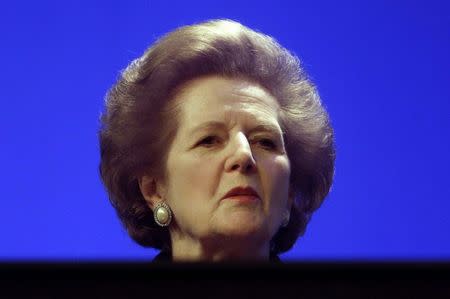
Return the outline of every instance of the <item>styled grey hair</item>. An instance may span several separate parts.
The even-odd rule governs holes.
[[[271,240],[271,252],[276,254],[289,250],[304,232],[313,212],[319,208],[330,189],[334,174],[335,150],[333,132],[328,115],[321,103],[317,90],[301,66],[298,58],[280,45],[275,39],[232,20],[211,20],[206,22],[178,28],[159,39],[139,58],[135,60],[122,72],[121,76],[107,94],[105,110],[101,117],[101,127],[99,131],[100,150],[101,154],[100,169],[101,178],[109,194],[110,200],[130,236],[142,246],[163,249],[171,249],[169,230],[155,224],[152,213],[139,189],[138,178],[144,173],[160,178],[166,178],[165,163],[170,145],[178,127],[176,109],[172,109],[173,99],[178,87],[189,80],[207,75],[217,75],[230,78],[244,78],[265,87],[280,103],[279,117],[287,152],[291,165],[290,185],[295,195],[289,225],[280,229]]]

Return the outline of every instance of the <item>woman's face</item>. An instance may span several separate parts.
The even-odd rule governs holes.
[[[229,79],[217,76],[207,76],[188,82],[175,99],[180,106],[179,128],[170,148],[167,160],[167,169],[168,179],[164,199],[172,209],[175,223],[171,227],[171,234],[175,233],[178,237],[201,241],[214,240],[237,240],[267,245],[282,223],[285,212],[290,210],[289,189],[290,163],[285,150],[282,132],[278,120],[278,101],[257,84],[240,79]],[[257,192],[260,198],[243,197],[223,199],[224,195],[234,187],[251,187]]]

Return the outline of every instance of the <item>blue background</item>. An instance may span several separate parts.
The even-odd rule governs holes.
[[[97,133],[105,93],[129,62],[140,55],[159,36],[180,26],[213,18],[230,18],[275,37],[280,43],[298,55],[317,86],[335,127],[337,147],[336,176],[330,195],[312,219],[306,233],[291,251],[281,257],[286,260],[450,260],[450,137],[449,81],[450,25],[450,9],[447,1],[246,1],[210,1],[108,1],[5,1],[0,8],[1,107],[0,112],[1,161],[0,260],[149,260],[156,254],[154,250],[141,248],[128,237],[109,203],[98,174],[99,152]]]

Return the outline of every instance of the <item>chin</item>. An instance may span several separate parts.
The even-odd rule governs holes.
[[[256,219],[252,218],[248,219],[244,217],[239,218],[237,217],[232,217],[222,223],[218,229],[224,234],[229,236],[244,237],[261,235],[265,231],[265,227],[264,222],[260,219]]]
[[[244,237],[257,235],[261,233],[262,231],[262,229],[258,227],[244,227],[246,228],[240,227],[234,227],[230,228],[228,227],[223,229],[222,228],[222,232],[227,235],[232,236],[239,236]]]

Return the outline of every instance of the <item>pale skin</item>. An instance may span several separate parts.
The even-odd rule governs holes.
[[[292,204],[292,197],[289,191],[290,163],[285,149],[282,131],[278,121],[279,103],[269,92],[259,85],[243,79],[233,79],[216,76],[206,76],[187,82],[175,98],[180,106],[179,128],[171,145],[166,163],[168,181],[164,182],[153,177],[143,175],[139,181],[141,191],[151,210],[158,202],[165,201],[170,207],[174,216],[169,228],[172,243],[172,255],[174,261],[269,260],[270,241],[281,225]],[[239,186],[251,186],[260,195],[260,199],[252,202],[244,202],[222,199],[229,190]]]

